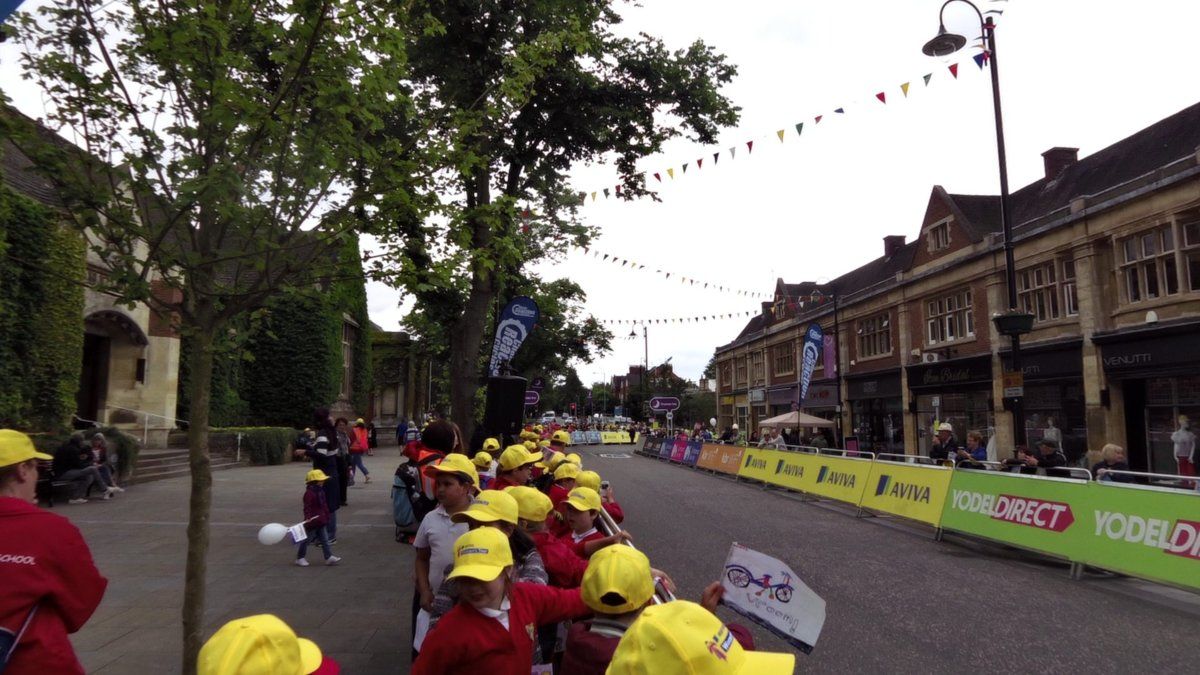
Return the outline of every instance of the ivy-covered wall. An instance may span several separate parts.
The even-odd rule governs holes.
[[[211,417],[213,426],[250,425],[304,427],[310,425],[312,409],[333,403],[340,393],[342,377],[342,338],[343,314],[349,315],[361,329],[354,347],[351,406],[364,415],[372,385],[370,330],[364,281],[359,278],[332,283],[326,293],[316,288],[283,292],[271,300],[255,321],[240,322],[234,335],[226,335],[219,341],[213,376]],[[189,373],[180,366],[179,418],[187,419]],[[347,247],[342,257],[347,267],[361,264],[355,247]],[[185,363],[190,340],[184,336],[181,363]]]
[[[81,371],[84,330],[83,319],[86,252],[82,237],[59,222],[47,208],[0,185],[0,359],[0,426],[42,431],[59,431],[70,427]]]

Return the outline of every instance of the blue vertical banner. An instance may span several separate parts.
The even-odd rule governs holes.
[[[536,324],[540,313],[536,301],[526,296],[517,296],[510,301],[503,311],[498,324],[488,371],[491,376],[499,376],[501,364],[511,362],[519,348]]]
[[[802,351],[802,364],[799,400],[804,401],[819,356],[824,346],[824,335],[821,326],[817,323],[812,323],[806,331]]]
[[[22,4],[23,0],[0,0],[0,24],[4,23],[16,10]]]

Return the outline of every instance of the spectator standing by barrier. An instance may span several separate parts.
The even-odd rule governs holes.
[[[551,584],[562,588],[574,588],[579,586],[588,563],[574,552],[572,547],[563,540],[548,532],[547,519],[553,508],[548,496],[532,487],[521,486],[507,488],[506,492],[515,498],[518,505],[518,526],[528,534],[533,541],[542,560]]]
[[[623,522],[624,518],[623,510],[615,499],[615,495],[611,486],[607,481],[603,481],[598,473],[594,471],[581,471],[576,481],[576,486],[589,488],[595,490],[600,495],[603,508],[612,518],[615,523],[619,524]]]
[[[602,507],[600,497],[595,491],[588,488],[574,488],[564,502],[566,506],[566,520],[571,530],[569,542],[578,556],[588,558],[596,551],[604,547],[632,540],[631,534],[624,531],[606,537],[595,528],[595,521]]]
[[[0,639],[0,665],[6,664],[5,675],[68,675],[84,673],[68,638],[69,634],[77,632],[93,614],[105,593],[107,581],[96,568],[90,552],[79,530],[65,518],[36,507],[37,460],[51,460],[49,455],[37,452],[27,435],[4,428],[0,432],[0,561],[0,575],[3,579],[0,595],[0,632],[13,640]]]
[[[950,460],[956,457],[961,446],[954,437],[954,430],[952,425],[947,422],[942,422],[937,427],[937,441],[932,446],[930,450],[929,457],[936,461],[943,461]]]
[[[1025,466],[1021,472],[1028,474],[1036,474],[1038,468],[1044,469],[1047,476],[1064,477],[1069,476],[1069,472],[1060,468],[1067,465],[1067,459],[1056,442],[1050,439],[1043,438],[1037,445],[1037,452],[1033,454],[1025,454],[1024,459]]]
[[[967,444],[966,448],[960,448],[956,450],[956,465],[961,468],[982,469],[986,466],[978,463],[987,460],[987,448],[983,441],[982,434],[976,431],[972,431],[967,433]]]
[[[1096,480],[1101,481],[1132,482],[1133,476],[1118,474],[1108,475],[1108,471],[1129,471],[1129,466],[1126,457],[1126,451],[1121,447],[1110,443],[1103,446],[1101,453],[1103,459],[1092,467],[1092,472]]]
[[[570,627],[559,675],[603,675],[622,636],[654,596],[654,582],[648,558],[641,552],[627,546],[611,546],[597,552],[590,561],[582,579],[581,594],[584,602],[594,613],[591,620],[573,623]]]
[[[467,524],[453,522],[452,516],[469,508],[478,477],[474,465],[466,456],[454,453],[446,455],[439,463],[429,465],[425,471],[435,479],[438,506],[422,520],[413,543],[416,549],[415,574],[416,590],[414,594],[413,641],[414,657],[420,651],[431,616],[435,593],[445,577],[445,569],[454,562],[453,542],[469,530]]]
[[[541,455],[532,453],[522,444],[514,444],[505,449],[500,456],[497,471],[497,476],[492,485],[493,489],[501,490],[511,486],[524,486],[529,482],[532,468],[541,460]]]

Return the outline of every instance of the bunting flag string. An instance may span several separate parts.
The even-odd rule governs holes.
[[[758,311],[749,311],[682,317],[655,318],[609,319],[593,319],[598,323],[604,325],[644,325],[667,324],[697,323],[704,322],[752,317],[758,313]]]
[[[735,288],[714,282],[702,280],[657,268],[632,260],[586,247],[582,247],[583,253],[604,262],[619,263],[622,268],[627,267],[632,270],[650,270],[654,273],[663,276],[667,281],[673,278],[684,285],[698,286],[704,289],[724,292],[755,299],[770,299],[774,297],[772,294]]]
[[[971,48],[978,51],[970,57],[982,71],[989,63],[991,58],[982,44],[977,44]],[[677,171],[682,178],[692,162],[684,162],[664,168],[669,180],[675,180]],[[648,171],[637,175],[648,183],[651,177],[658,183],[663,183],[662,170],[658,171]],[[912,92],[910,86],[912,81],[905,81],[897,86],[902,95],[902,99],[909,99]],[[951,77],[949,81],[959,81],[959,63],[952,63],[947,66]],[[874,92],[873,98],[883,105],[888,106],[887,96],[888,90]],[[781,145],[787,143],[786,127],[777,129],[773,132]],[[850,117],[846,105],[831,109],[833,113],[839,116]],[[746,157],[752,155],[756,138],[744,142]],[[928,88],[935,74],[931,72],[922,75],[923,86]],[[734,161],[737,157],[737,145],[727,147],[729,159]],[[712,153],[711,167],[716,167],[722,153],[718,151]],[[811,117],[814,126],[820,124],[824,118],[824,113]],[[794,124],[797,140],[801,136],[803,121]],[[703,170],[703,160],[699,159],[693,161],[697,172]],[[597,191],[590,191],[591,201],[596,202]],[[601,190],[606,198],[609,194],[608,189]],[[580,192],[581,197],[586,197],[589,192]],[[893,97],[893,102],[900,100]],[[996,3],[1001,0],[991,0]],[[769,138],[769,134],[762,135]]]

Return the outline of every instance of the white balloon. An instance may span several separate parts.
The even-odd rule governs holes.
[[[711,418],[710,421],[710,426],[714,427],[718,424],[716,418]]]
[[[263,526],[258,533],[258,540],[265,545],[272,545],[281,542],[287,534],[288,530],[287,526],[279,523],[270,523]]]

